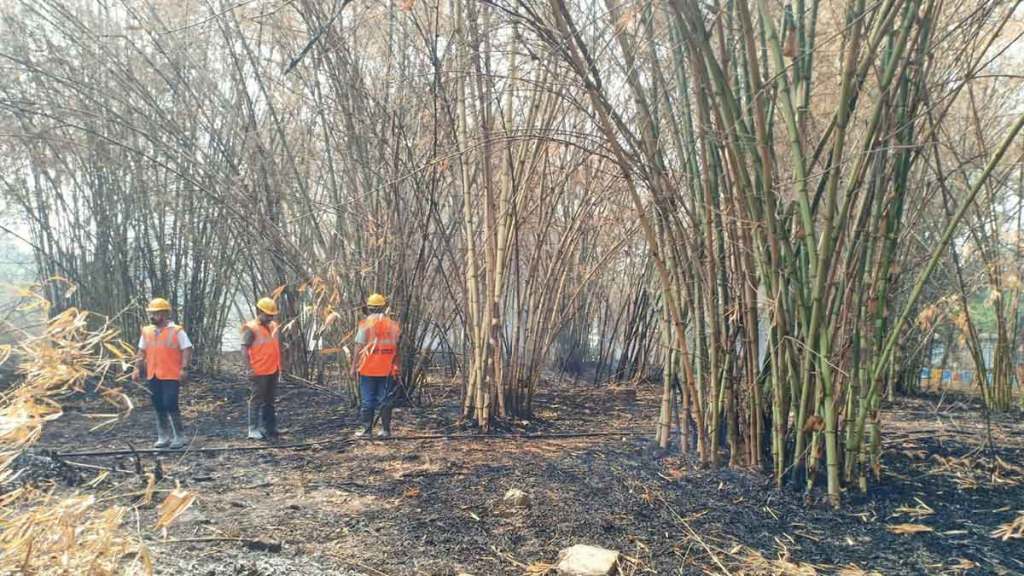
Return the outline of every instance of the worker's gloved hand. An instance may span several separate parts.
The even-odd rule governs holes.
[[[140,372],[138,369],[134,369],[131,374],[131,380],[136,383],[140,382],[141,378]]]
[[[182,368],[179,377],[179,381],[180,385],[186,385],[189,381],[189,372],[186,368]]]

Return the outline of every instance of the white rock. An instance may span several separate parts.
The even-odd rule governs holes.
[[[608,576],[614,572],[618,563],[620,552],[582,544],[578,544],[562,550],[559,554],[559,561],[556,568],[558,573],[563,576]]]
[[[517,488],[512,488],[507,491],[503,498],[503,502],[506,506],[515,507],[528,507],[530,504],[530,498],[525,492]]]

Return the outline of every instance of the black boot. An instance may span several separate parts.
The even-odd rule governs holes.
[[[378,433],[377,436],[381,438],[389,438],[391,435],[391,407],[385,407],[380,409],[380,417],[381,429]]]
[[[353,435],[357,438],[369,435],[372,431],[373,419],[373,411],[360,410],[361,428]]]
[[[278,437],[275,408],[273,404],[264,404],[262,408],[262,430],[266,439],[272,439]]]

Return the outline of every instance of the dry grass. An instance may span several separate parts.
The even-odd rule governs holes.
[[[1001,525],[996,529],[992,531],[991,536],[1000,540],[1005,541],[1012,539],[1024,539],[1024,510],[1018,514],[1018,516],[1012,521]]]
[[[1012,486],[1024,483],[1024,467],[1010,463],[997,456],[993,459],[983,454],[980,448],[961,457],[945,457],[941,455],[931,455],[936,464],[928,473],[948,476],[959,488],[966,490],[976,489],[980,487],[1005,486]]]
[[[748,549],[744,553],[735,555],[741,564],[741,574],[750,574],[808,576],[815,576],[819,574],[819,567],[811,564],[791,561],[787,550],[783,550],[776,559],[766,558],[760,550]]]
[[[151,558],[139,535],[127,532],[122,525],[131,507],[103,505],[95,496],[76,492],[70,496],[58,497],[51,491],[30,487],[12,488],[18,473],[11,466],[15,458],[39,439],[44,426],[62,416],[60,401],[72,392],[83,391],[88,383],[109,407],[101,418],[108,420],[122,417],[133,409],[133,405],[119,385],[134,352],[105,319],[71,307],[50,319],[41,334],[20,333],[20,343],[0,348],[0,363],[16,361],[16,383],[0,395],[0,501],[0,573],[65,574],[152,574]],[[161,509],[165,512],[158,527],[163,527],[184,510],[195,497],[182,491],[174,491]],[[49,312],[49,303],[35,294],[28,306]]]
[[[3,506],[3,529],[0,533],[0,544],[4,552],[0,565],[0,572],[35,574],[79,574],[152,573],[152,564],[149,553],[139,540],[120,528],[128,509],[121,506],[101,507],[93,496],[81,495],[65,498],[58,498],[28,490],[18,490],[5,499]],[[13,513],[11,507],[16,503],[24,510]]]

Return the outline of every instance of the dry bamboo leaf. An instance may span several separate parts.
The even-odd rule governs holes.
[[[549,573],[555,569],[555,565],[540,561],[532,563],[526,567],[526,573],[531,576],[542,576]]]
[[[958,562],[948,567],[953,570],[960,570],[964,571],[976,569],[979,565],[977,563],[967,559],[961,558],[957,558]]]
[[[1002,280],[1004,286],[1009,290],[1018,290],[1022,287],[1022,283],[1019,276],[1015,273],[1011,272],[1007,272],[1004,276]]]
[[[340,315],[336,312],[331,311],[324,320],[323,326],[321,327],[320,332],[327,330],[334,322],[340,319]]]
[[[147,481],[147,485],[141,500],[142,505],[147,505],[151,503],[156,487],[156,480],[155,475],[151,473],[146,473]]]
[[[837,576],[880,576],[880,573],[876,571],[868,571],[863,569],[856,565],[851,563],[841,567],[837,573]]]
[[[188,491],[176,487],[165,499],[160,505],[158,509],[159,517],[155,525],[155,529],[165,528],[169,525],[186,510],[193,504],[196,498],[194,494]]]
[[[417,486],[412,486],[403,491],[403,496],[407,498],[413,498],[417,497],[421,495],[421,489]]]
[[[938,310],[937,306],[933,304],[926,307],[917,315],[917,324],[924,330],[930,329],[935,319],[938,314]]]
[[[623,8],[620,15],[614,25],[616,33],[621,33],[633,25],[636,21],[640,13],[641,7],[640,5],[634,5]]]
[[[745,556],[738,557],[744,562],[746,570],[740,573],[754,573],[783,574],[795,576],[817,576],[818,572],[815,566],[805,563],[791,561],[788,557],[788,550],[784,550],[777,559],[769,560],[759,551],[750,549]],[[729,553],[733,555],[742,550],[742,546],[738,545]]]
[[[82,416],[89,419],[105,419],[116,418],[120,415],[116,413],[87,413]]]
[[[141,571],[146,574],[154,574],[154,568],[152,556],[148,548],[140,543],[137,555],[136,556],[135,563],[141,564]]]
[[[785,38],[783,52],[784,56],[791,59],[796,57],[798,52],[797,37],[795,28],[790,27]]]
[[[891,533],[904,535],[930,532],[934,531],[931,527],[922,524],[904,523],[899,524],[888,525],[887,528]]]
[[[992,537],[1005,541],[1012,539],[1024,539],[1024,512],[1020,512],[1016,518],[1012,521],[1001,525],[990,533]]]
[[[935,511],[922,501],[915,497],[915,499],[918,503],[918,505],[913,507],[907,506],[902,506],[895,509],[895,512],[908,515],[915,518],[925,517],[935,513]]]
[[[123,340],[120,340],[119,343],[122,348],[125,352],[126,357],[133,357],[136,352],[135,348],[128,343]]]
[[[282,325],[279,329],[282,333],[290,331],[299,318],[298,317]]]
[[[92,427],[87,430],[91,433],[109,426],[111,426],[117,423],[121,420],[121,416],[115,416],[115,417],[105,420],[99,423]]]
[[[816,431],[821,432],[824,428],[824,421],[821,417],[816,415],[811,415],[806,421],[803,428],[804,432]]]
[[[70,307],[48,320],[41,334],[24,338],[16,347],[0,346],[0,364],[18,351],[18,380],[0,399],[0,437],[5,449],[0,452],[0,480],[12,480],[15,475],[10,467],[14,457],[39,438],[44,424],[61,416],[63,412],[57,399],[70,390],[81,390],[85,381],[91,379],[104,400],[114,406],[132,406],[122,391],[109,388],[106,381],[125,363],[121,358],[134,354],[106,321],[100,329],[90,327],[89,312]],[[76,496],[60,499],[49,493],[19,488],[0,496],[0,509],[4,522],[0,535],[4,542],[4,554],[0,555],[0,573],[44,573],[97,574],[132,573],[153,573],[152,561],[138,539],[127,534],[121,527],[127,509],[120,506],[99,510],[94,496]],[[50,309],[49,302],[37,294],[30,293],[33,308]],[[102,471],[85,486],[91,488],[103,483],[110,471]],[[126,567],[124,560],[133,556],[137,559]],[[151,497],[155,479],[151,479]],[[118,414],[105,414],[113,419]]]
[[[415,4],[415,0],[400,0],[399,5],[399,9],[405,12],[409,12],[413,9]]]
[[[85,484],[84,486],[89,488],[93,488],[104,480],[109,476],[109,470],[103,470],[92,480]]]

